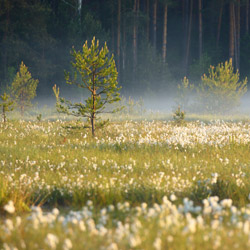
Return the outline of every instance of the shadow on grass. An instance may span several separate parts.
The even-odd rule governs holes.
[[[104,189],[106,190],[95,188],[87,189],[81,188],[83,189],[76,188],[70,191],[65,188],[57,189],[54,190],[48,194],[44,193],[47,198],[42,200],[45,206],[68,206],[78,208],[84,206],[88,200],[92,200],[94,207],[105,207],[109,205],[116,205],[119,203],[129,202],[131,206],[137,206],[144,202],[151,206],[155,203],[161,204],[164,196],[170,196],[173,190],[166,191],[159,189],[149,187],[143,184],[141,187],[124,189],[118,188]],[[248,198],[249,187],[240,187],[233,183],[227,182],[219,179],[216,184],[210,185],[208,189],[206,185],[196,185],[182,192],[174,192],[178,199],[174,204],[182,204],[184,198],[188,198],[193,201],[194,201],[195,205],[202,205],[202,200],[212,196],[218,196],[220,200],[227,199],[232,199],[234,205],[240,207],[245,206],[249,203]],[[40,197],[43,197],[40,192]]]

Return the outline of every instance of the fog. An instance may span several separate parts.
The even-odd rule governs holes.
[[[120,105],[124,105],[127,109],[127,113],[124,111],[120,115],[126,117],[126,115],[132,115],[131,110],[133,109],[134,114],[139,115],[142,119],[145,115],[152,114],[156,114],[158,113],[168,115],[172,115],[179,105],[177,98],[177,91],[168,91],[166,90],[159,93],[144,94],[143,96],[130,94],[125,95],[121,92],[121,99]],[[233,108],[229,109],[224,112],[218,106],[218,110],[216,110],[216,105],[212,112],[201,108],[206,106],[206,100],[201,101],[197,102],[195,95],[185,96],[188,101],[186,106],[181,105],[181,110],[184,111],[187,117],[191,115],[199,117],[203,115],[211,115],[211,119],[213,116],[217,118],[221,116],[222,120],[224,116],[230,116],[235,117],[244,116],[244,119],[249,116],[250,118],[250,92],[248,92],[241,98],[240,105]],[[52,89],[51,92],[48,96],[39,96],[35,98],[34,102],[37,112],[45,112],[46,114],[46,109],[55,109],[56,99],[54,95]],[[65,89],[60,92],[60,96],[72,102],[80,102],[85,103],[86,98],[89,96],[89,93],[83,90],[76,89],[71,90]],[[129,97],[132,102],[132,105],[129,109]],[[72,115],[67,118],[71,120]]]

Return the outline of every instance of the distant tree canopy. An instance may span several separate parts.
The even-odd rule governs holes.
[[[81,48],[84,42],[95,36],[103,45],[106,40],[111,53],[114,53],[119,75],[119,81],[123,86],[123,93],[161,92],[165,89],[177,88],[177,83],[186,75],[190,81],[200,81],[200,76],[207,72],[210,64],[215,65],[231,58],[235,69],[238,69],[242,77],[249,76],[250,67],[249,0],[118,0],[87,0],[83,1],[75,0],[1,0],[0,5],[0,88],[3,89],[12,82],[21,60],[25,61],[34,77],[39,79],[38,94],[46,96],[51,91],[52,83],[60,86],[64,79],[63,70],[71,71],[69,52],[73,45],[77,49]]]

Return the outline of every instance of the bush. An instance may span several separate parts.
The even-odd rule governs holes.
[[[193,94],[194,89],[194,85],[189,83],[189,79],[188,81],[187,77],[184,77],[181,84],[178,84],[178,87],[177,96],[175,100],[177,107],[180,107],[182,109],[187,109],[190,104],[190,98]]]
[[[240,102],[240,98],[246,93],[247,89],[247,78],[243,81],[239,81],[239,74],[238,70],[234,74],[234,69],[232,64],[232,60],[220,64],[216,67],[210,66],[208,77],[205,73],[201,78],[202,83],[197,87],[197,91],[199,104],[198,106],[202,108],[209,113],[223,113],[228,112],[239,106]]]

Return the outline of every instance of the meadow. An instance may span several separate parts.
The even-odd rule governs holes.
[[[52,121],[12,121],[0,124],[0,249],[104,249],[108,250],[127,249],[250,249],[250,125],[249,121],[226,122],[219,120],[205,122],[199,121],[192,121],[179,125],[174,122],[161,120],[113,121],[102,130],[98,130],[94,139],[88,129],[83,129],[85,123],[78,121],[64,121],[59,119]]]

